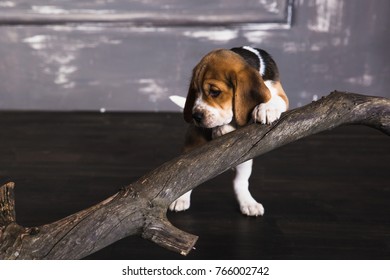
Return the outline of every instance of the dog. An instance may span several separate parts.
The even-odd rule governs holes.
[[[235,130],[252,122],[264,124],[270,124],[279,119],[280,115],[288,109],[288,99],[281,84],[277,65],[271,56],[264,50],[247,46],[237,48],[213,50],[205,56],[201,60],[193,69],[191,81],[184,107],[184,120],[190,124],[185,138],[184,152],[188,151],[215,138]],[[250,216],[264,215],[264,207],[254,199],[249,191],[249,180],[252,170],[253,160],[249,160],[235,167],[236,173],[233,182],[234,189],[242,214]],[[183,211],[189,209],[191,190],[172,203],[169,208],[173,211]]]

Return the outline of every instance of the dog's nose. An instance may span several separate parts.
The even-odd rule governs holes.
[[[193,119],[198,123],[201,123],[203,118],[203,113],[197,112],[196,112],[192,114]]]

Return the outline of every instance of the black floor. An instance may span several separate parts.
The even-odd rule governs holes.
[[[174,225],[200,237],[195,250],[185,257],[172,253],[136,236],[126,238],[90,256],[89,259],[390,259],[390,138],[373,129],[361,126],[347,126],[316,135],[288,145],[256,159],[251,182],[252,195],[264,204],[266,215],[258,219],[240,215],[232,190],[232,172],[225,173],[205,183],[196,189],[193,196],[191,209],[183,213],[169,213],[168,217]],[[39,225],[50,222],[97,203],[166,161],[178,155],[181,147],[186,125],[180,114],[168,113],[115,113],[109,114],[87,113],[50,113],[0,112],[0,184],[10,180],[15,181],[17,219],[19,223],[26,226]]]

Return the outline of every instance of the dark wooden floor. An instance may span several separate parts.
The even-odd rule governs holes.
[[[390,138],[370,128],[359,126],[349,126],[316,135],[288,145],[256,159],[251,184],[252,195],[264,204],[266,213],[264,217],[252,218],[241,216],[234,198],[231,184],[232,172],[227,172],[205,183],[194,191],[191,210],[181,213],[169,213],[170,220],[179,228],[200,236],[196,248],[186,259],[390,259]],[[169,113],[112,113],[108,114],[88,113],[52,113],[0,112],[0,177],[2,182],[9,180],[16,182],[16,202],[18,222],[26,226],[37,225],[50,222],[97,203],[179,153],[186,125],[179,114]],[[91,259],[180,259],[184,257],[172,253],[138,237],[128,237],[90,256]]]

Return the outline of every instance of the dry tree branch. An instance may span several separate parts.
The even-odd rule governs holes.
[[[50,224],[29,228],[18,225],[15,218],[13,183],[9,183],[0,187],[0,259],[80,259],[118,240],[131,235],[139,235],[169,249],[185,255],[191,251],[198,237],[175,228],[166,218],[166,211],[171,202],[184,193],[217,175],[238,164],[306,136],[347,124],[358,124],[370,126],[390,135],[390,99],[334,91],[328,96],[306,106],[286,112],[278,122],[268,126],[253,124],[219,138],[188,153],[169,161],[107,199],[89,208]],[[212,163],[208,159],[213,158]]]

